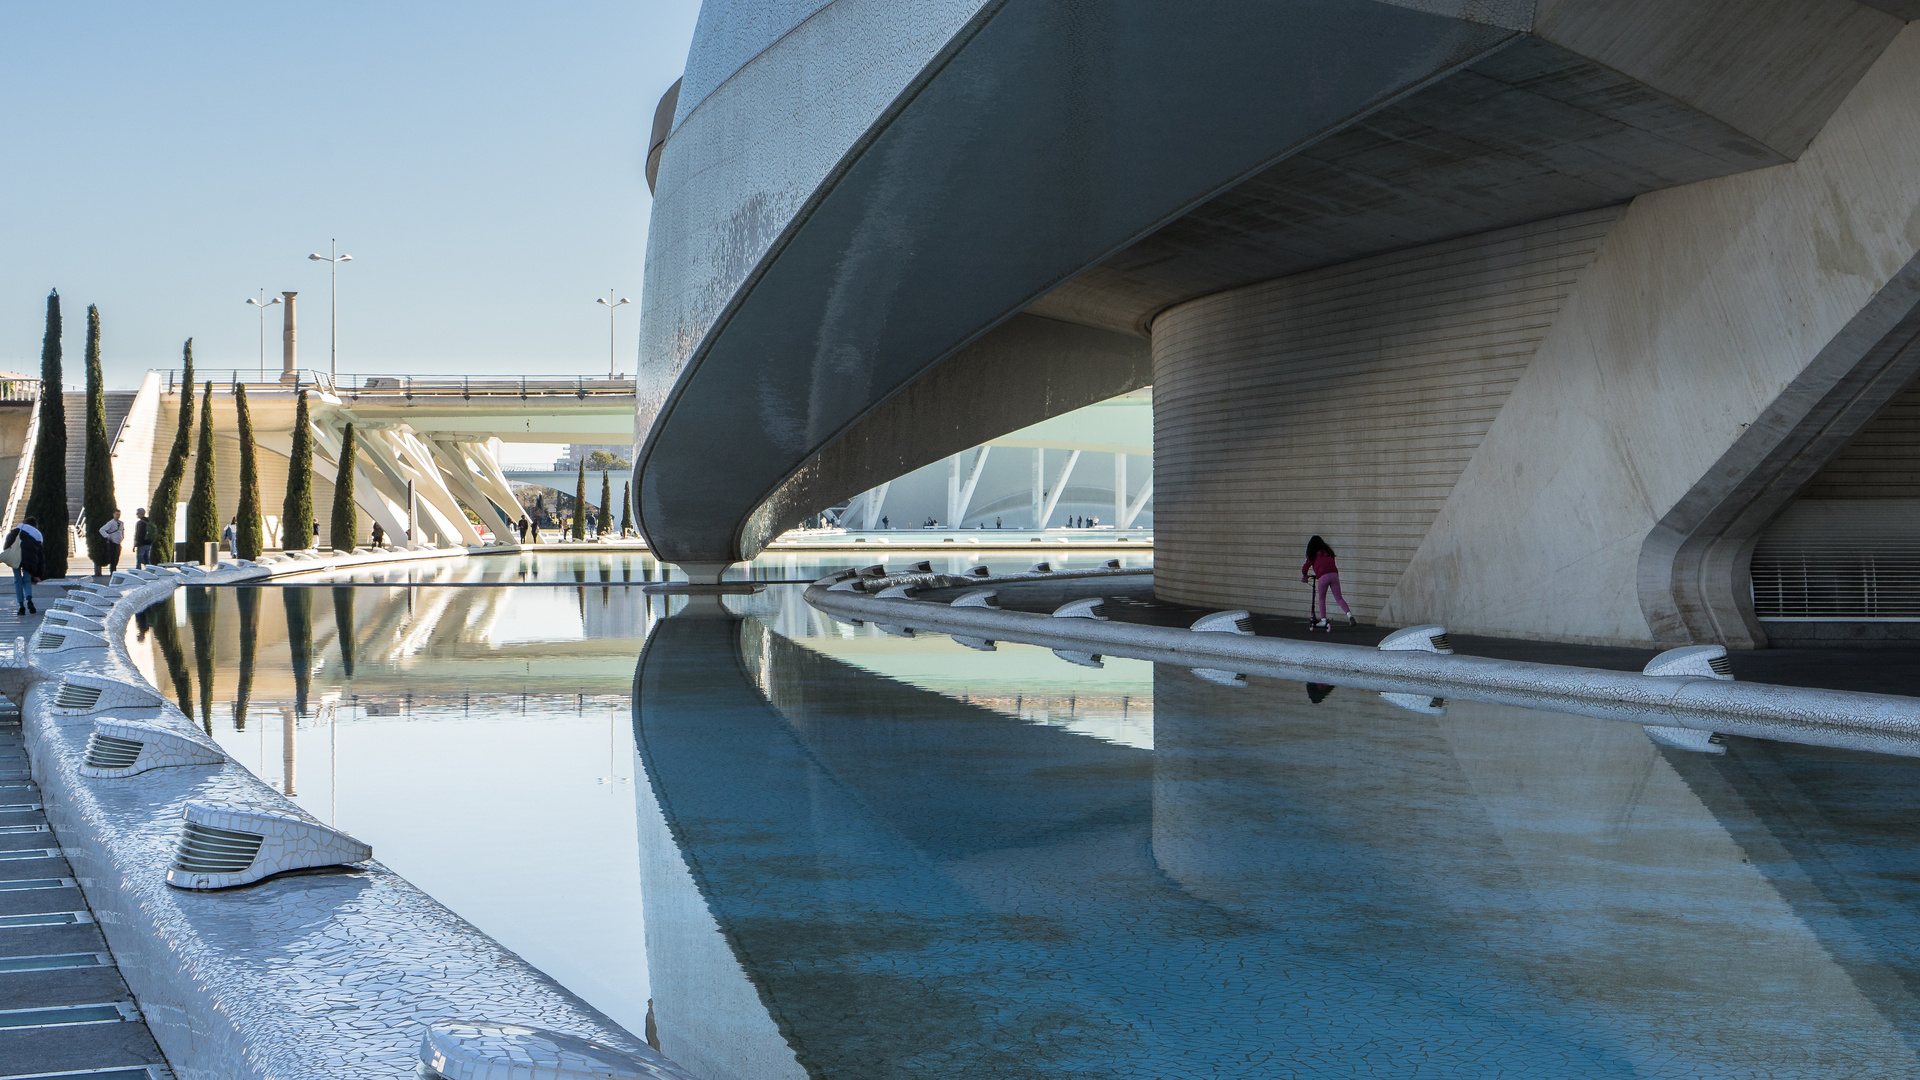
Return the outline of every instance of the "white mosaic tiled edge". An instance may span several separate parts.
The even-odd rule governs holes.
[[[505,1022],[567,1033],[665,1063],[633,1035],[375,860],[351,869],[288,876],[229,891],[192,892],[165,883],[186,802],[238,803],[313,820],[238,763],[159,769],[124,778],[89,779],[79,775],[96,715],[194,729],[175,706],[100,709],[81,714],[50,707],[66,672],[113,680],[155,695],[125,651],[124,634],[134,612],[168,596],[178,584],[234,582],[404,559],[462,554],[435,551],[292,560],[279,566],[222,564],[219,570],[125,582],[106,622],[109,648],[32,655],[23,716],[33,774],[71,865],[158,1042],[182,1080],[272,1076],[281,1080],[413,1077],[424,1028],[440,1020]]]
[[[1064,659],[1108,655],[1186,666],[1214,676],[1259,675],[1303,682],[1325,682],[1386,693],[1450,697],[1662,727],[1920,757],[1920,698],[1721,680],[1709,677],[1671,676],[1418,651],[1394,651],[1328,642],[1191,631],[1186,628],[1084,618],[1059,618],[1014,610],[923,601],[907,595],[911,588],[886,598],[833,589],[818,582],[805,590],[807,603],[837,618],[950,635],[963,642],[1018,642],[1052,648]]]

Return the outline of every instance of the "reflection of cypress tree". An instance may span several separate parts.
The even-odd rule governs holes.
[[[193,695],[190,675],[175,623],[171,597],[148,609],[150,625],[153,639],[173,685],[176,699],[183,713],[190,718],[193,714]]]
[[[312,636],[312,604],[310,590],[302,586],[282,589],[286,612],[291,666],[295,680],[296,698],[296,712],[303,717],[306,713],[312,666],[313,647]]]
[[[207,733],[212,734],[212,708],[214,663],[216,646],[214,637],[216,600],[213,590],[207,587],[189,586],[186,590],[186,605],[195,654],[195,661],[199,682],[200,717]]]
[[[241,588],[234,591],[239,612],[240,622],[239,638],[240,654],[238,673],[238,684],[233,717],[236,730],[244,730],[254,677],[258,635],[260,595],[258,588]]]
[[[350,587],[336,587],[332,589],[337,638],[340,650],[344,675],[349,680],[353,678],[355,665],[354,644],[354,589]]]

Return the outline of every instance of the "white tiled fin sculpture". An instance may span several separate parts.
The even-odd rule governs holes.
[[[1446,627],[1437,623],[1404,628],[1394,632],[1381,641],[1377,647],[1380,651],[1421,651],[1450,656],[1453,651]]]
[[[1213,613],[1202,617],[1192,624],[1190,629],[1196,632],[1225,632],[1245,636],[1253,636],[1253,627],[1251,614],[1243,609]]]
[[[651,1050],[625,1052],[574,1036],[511,1024],[484,1022],[444,1022],[431,1025],[423,1036],[419,1054],[424,1080],[694,1080],[673,1061]]]
[[[71,672],[63,675],[55,691],[50,707],[53,714],[60,716],[78,716],[109,712],[124,712],[162,707],[162,699],[154,692],[137,685],[101,676]]]
[[[181,834],[165,880],[182,889],[218,889],[247,884],[284,871],[361,862],[371,858],[371,847],[346,834],[293,814],[234,804],[190,802],[184,806]]]
[[[228,758],[218,746],[198,738],[188,731],[143,721],[101,717],[96,719],[80,772],[82,776],[97,778],[125,777],[162,767],[219,764]]]
[[[106,637],[100,633],[75,626],[43,625],[33,638],[33,651],[37,654],[65,653],[83,649],[105,649],[109,646]]]
[[[1724,645],[1698,645],[1674,648],[1660,653],[1645,666],[1642,674],[1658,677],[1683,678],[1704,678],[1722,681],[1735,680]],[[1683,750],[1724,756],[1726,750],[1714,732],[1672,726],[1646,725],[1646,733],[1656,744]]]
[[[1246,675],[1223,669],[1209,668],[1191,668],[1189,673],[1202,680],[1217,685],[1234,688],[1247,686]]]

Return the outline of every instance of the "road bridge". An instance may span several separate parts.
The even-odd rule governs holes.
[[[517,543],[518,504],[498,458],[504,443],[623,442],[630,434],[636,396],[632,379],[597,377],[478,377],[375,374],[328,379],[323,373],[301,372],[295,382],[261,381],[253,371],[201,371],[195,380],[213,383],[217,490],[222,516],[231,516],[238,502],[239,446],[233,387],[245,383],[259,457],[261,496],[268,518],[269,546],[279,545],[278,520],[291,452],[297,388],[307,392],[315,449],[313,503],[322,542],[330,538],[333,491],[345,427],[351,422],[356,434],[355,493],[362,542],[377,522],[392,541],[441,546]],[[160,477],[176,427],[181,397],[178,371],[152,371],[142,382],[115,440],[116,499],[125,513],[146,504]]]

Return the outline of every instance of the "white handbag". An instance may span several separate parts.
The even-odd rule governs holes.
[[[16,569],[20,566],[22,554],[22,546],[20,538],[16,535],[13,543],[0,553],[0,562],[9,567]]]

